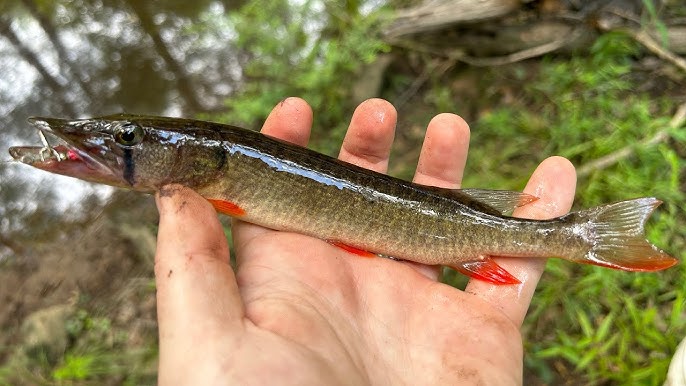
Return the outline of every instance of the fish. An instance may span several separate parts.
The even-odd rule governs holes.
[[[677,264],[677,260],[645,239],[645,223],[662,201],[652,197],[637,198],[570,213],[553,219],[536,220],[511,217],[507,214],[515,208],[533,202],[538,198],[520,192],[482,189],[448,189],[418,184],[369,170],[258,132],[224,124],[189,119],[119,114],[87,119],[30,118],[29,122],[39,130],[44,146],[15,146],[8,151],[15,160],[45,171],[140,192],[153,194],[169,184],[179,184],[193,189],[210,202],[218,212],[271,229],[300,233],[327,241],[354,254],[368,257],[383,256],[425,264],[448,266],[470,277],[496,284],[519,284],[519,280],[495,262],[494,257],[556,257],[571,261],[629,271],[659,271]],[[59,138],[61,143],[52,147],[43,136],[44,131]]]

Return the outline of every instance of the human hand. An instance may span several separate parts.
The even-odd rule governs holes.
[[[381,258],[360,258],[319,239],[298,234],[275,231],[234,220],[233,233],[237,265],[235,274],[229,263],[229,249],[213,206],[188,188],[171,186],[155,196],[161,216],[155,266],[160,343],[159,384],[219,384],[350,385],[522,384],[523,348],[519,330],[545,263],[544,259],[500,258],[497,263],[523,282],[519,285],[493,285],[472,279],[464,292],[436,281],[439,268]],[[439,114],[429,124],[414,180],[418,183],[458,189],[466,160],[469,137],[469,126],[455,114]],[[380,172],[386,172],[397,114],[388,102],[376,99],[362,103],[354,114],[338,158]],[[524,190],[541,199],[517,210],[515,216],[538,219],[560,216],[570,209],[576,184],[573,166],[563,158],[551,157],[540,164]],[[300,99],[290,97],[274,108],[261,132],[304,146],[308,141],[313,116],[310,107]]]

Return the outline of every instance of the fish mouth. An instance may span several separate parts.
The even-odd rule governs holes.
[[[99,156],[105,153],[104,145],[94,146],[89,139],[95,135],[84,127],[88,120],[67,120],[52,118],[31,117],[27,120],[38,130],[43,146],[17,146],[9,148],[9,154],[17,161],[49,172],[96,182],[115,184],[123,180],[111,170]],[[59,139],[59,143],[53,146],[49,143],[44,133],[48,133]]]

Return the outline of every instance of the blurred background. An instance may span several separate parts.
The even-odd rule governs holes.
[[[521,189],[538,162],[551,155],[566,155],[579,169],[576,209],[639,196],[654,196],[666,201],[651,220],[648,238],[681,259],[686,258],[686,59],[686,4],[677,0],[372,0],[174,1],[100,0],[3,0],[0,4],[0,333],[0,384],[156,384],[157,339],[153,271],[157,214],[151,197],[82,183],[69,178],[49,175],[9,161],[8,146],[40,143],[36,131],[25,122],[28,116],[88,117],[121,112],[204,118],[258,129],[272,107],[287,96],[302,96],[314,107],[315,119],[311,147],[334,156],[355,106],[368,97],[382,97],[394,103],[400,114],[390,173],[403,178],[412,177],[426,123],[438,112],[460,113],[472,126],[472,142],[464,186],[499,189]],[[684,265],[653,274],[628,273],[550,260],[523,328],[526,385],[662,384],[675,346],[686,334]],[[443,280],[460,288],[467,280],[448,270]]]

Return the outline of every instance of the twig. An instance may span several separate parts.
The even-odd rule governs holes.
[[[555,51],[569,44],[579,38],[583,32],[581,28],[576,28],[569,34],[550,42],[502,56],[481,58],[465,56],[459,58],[461,61],[470,65],[479,67],[496,66],[510,64],[536,57]]]
[[[667,126],[656,133],[652,137],[644,139],[637,145],[630,145],[592,161],[588,162],[577,169],[577,176],[584,177],[595,171],[604,169],[630,156],[635,152],[637,148],[645,148],[653,146],[665,141],[669,138],[669,131],[681,127],[686,121],[686,102],[679,107]]]
[[[501,56],[485,57],[476,57],[467,55],[460,50],[454,50],[447,53],[442,51],[432,50],[422,46],[406,41],[397,41],[390,43],[398,47],[425,53],[432,55],[445,57],[451,60],[456,60],[475,67],[483,67],[498,66],[515,63],[546,54],[557,50],[572,43],[581,36],[583,32],[583,28],[576,28],[568,34],[549,42],[540,45]]]
[[[445,59],[441,64],[433,64],[427,67],[398,98],[393,103],[398,110],[413,97],[418,91],[429,79],[432,75],[435,77],[441,76],[456,64],[457,59],[453,58]]]
[[[650,34],[644,30],[622,29],[617,30],[626,33],[644,46],[660,58],[669,62],[686,72],[686,60],[679,56],[664,48],[650,36]]]
[[[675,54],[661,45],[652,37],[648,31],[644,29],[626,28],[614,28],[609,24],[601,22],[598,25],[600,29],[607,31],[615,31],[624,33],[630,36],[649,50],[662,59],[667,61],[673,64],[682,70],[686,72],[686,60],[678,55]],[[617,9],[616,9],[611,12],[621,18],[635,23],[640,26],[641,22],[633,15],[629,13],[624,13]]]

